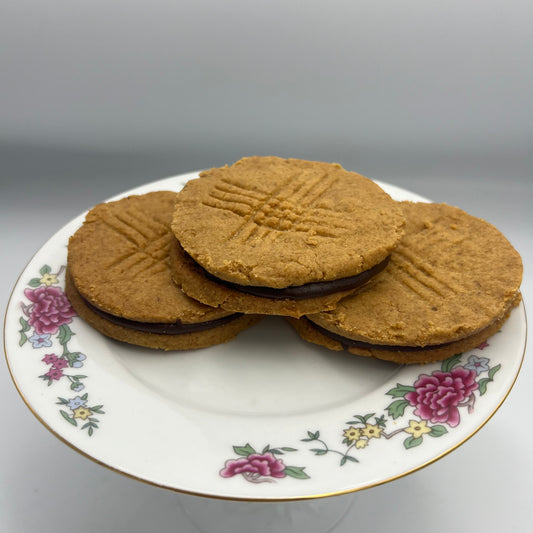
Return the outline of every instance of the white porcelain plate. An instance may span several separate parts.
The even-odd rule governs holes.
[[[21,396],[40,421],[71,447],[113,470],[162,487],[201,495],[244,500],[286,500],[311,498],[360,490],[406,475],[445,455],[474,434],[494,413],[507,396],[519,372],[525,348],[526,326],[524,306],[516,308],[502,330],[477,348],[437,364],[402,366],[330,351],[304,342],[282,318],[268,317],[227,344],[195,351],[162,353],[115,342],[99,334],[72,313],[63,291],[68,238],[83,221],[84,213],[56,233],[34,256],[15,285],[6,314],[4,341],[8,365]],[[155,190],[179,190],[188,179],[198,176],[194,173],[158,181],[123,194],[137,194]],[[380,182],[395,199],[425,201],[422,197]]]

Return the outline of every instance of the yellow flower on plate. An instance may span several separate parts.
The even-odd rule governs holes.
[[[368,439],[360,439],[356,441],[355,445],[356,449],[360,449],[364,448],[369,445],[367,444],[369,443]]]
[[[431,432],[431,428],[427,427],[427,421],[423,420],[424,421],[410,420],[409,423],[409,427],[405,428],[405,432],[412,434],[413,438],[417,439],[428,433]]]
[[[79,418],[83,420],[85,420],[90,416],[93,414],[91,410],[85,407],[82,406],[77,408],[73,411],[73,417],[75,418]]]
[[[345,430],[343,434],[345,438],[349,441],[356,441],[360,438],[361,434],[361,430],[357,428],[353,428],[352,426]]]
[[[368,438],[380,438],[383,429],[376,425],[368,424],[367,422],[366,427],[362,429],[362,434]]]
[[[45,273],[40,280],[39,280],[41,284],[45,284],[46,286],[50,286],[58,283],[57,275],[55,274]]]

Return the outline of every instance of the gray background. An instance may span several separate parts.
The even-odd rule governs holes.
[[[70,219],[96,203],[133,186],[183,172],[230,163],[243,156],[268,154],[338,162],[347,168],[460,207],[497,225],[523,255],[525,267],[523,290],[526,306],[531,299],[533,163],[533,60],[532,3],[525,0],[432,2],[413,0],[385,2],[292,0],[263,2],[225,1],[54,1],[20,0],[0,5],[0,155],[1,301],[4,306],[19,273],[38,247]],[[176,494],[128,479],[79,456],[40,425],[18,397],[4,364],[0,365],[1,436],[0,443],[0,532],[91,532],[194,531],[176,505]],[[512,395],[483,430],[455,452],[426,469],[389,484],[357,494],[355,507],[338,532],[363,529],[419,532],[482,529],[486,531],[529,531],[532,475],[529,383],[533,377],[528,356]]]

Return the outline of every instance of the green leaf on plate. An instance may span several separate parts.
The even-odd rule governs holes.
[[[75,426],[77,426],[77,423],[75,419],[70,416],[69,415],[68,413],[62,410],[60,410],[61,415],[71,424]]]
[[[496,365],[498,366],[493,367],[489,370],[488,377],[480,379],[478,383],[478,388],[480,395],[484,395],[486,393],[487,387],[490,382],[494,381],[494,376],[501,368],[501,364]]]
[[[313,440],[317,440],[319,437],[319,431],[317,431],[314,433],[310,432],[312,431],[307,431],[308,437],[310,438],[300,439],[303,441],[308,442]]]
[[[396,387],[388,391],[386,394],[389,395],[393,397],[404,397],[408,392],[412,392],[416,390],[414,387],[410,386],[403,385],[398,383]]]
[[[74,334],[68,325],[63,324],[59,327],[59,331],[57,336],[60,343],[60,344],[64,346],[71,339]]]
[[[356,420],[347,421],[346,424],[350,424],[348,425],[360,423],[362,424],[366,424],[366,417],[364,417],[360,415],[353,415],[353,418]]]
[[[403,444],[406,449],[409,449],[418,446],[423,442],[423,438],[421,437],[415,438],[411,436],[406,439],[405,439]]]
[[[383,415],[379,417],[375,417],[376,425],[377,423],[378,427],[385,428],[386,426],[386,420],[384,415]]]
[[[488,374],[490,379],[493,380],[494,376],[501,368],[501,364],[496,365],[498,366],[493,367],[489,370],[489,374]]]
[[[463,353],[459,353],[454,355],[447,359],[442,362],[441,369],[444,372],[448,372],[452,370],[453,368],[459,364],[462,354]]]
[[[298,479],[308,479],[311,477],[304,472],[305,467],[288,466],[284,469],[284,473],[288,476]]]
[[[360,461],[357,459],[349,455],[343,455],[341,459],[340,460],[340,466],[344,466],[348,461],[357,463]]]
[[[41,276],[43,276],[46,274],[50,274],[51,270],[51,268],[49,265],[45,265],[40,269],[39,273],[40,271]]]
[[[24,332],[20,331],[20,335],[19,344],[20,347],[24,345],[26,342],[28,338],[26,334]]]
[[[484,395],[485,394],[487,389],[488,383],[492,381],[492,380],[488,378],[484,378],[478,381],[478,388],[480,395]]]
[[[446,428],[442,425],[435,425],[431,427],[431,431],[427,434],[433,437],[439,437],[447,433],[448,432]]]
[[[319,456],[327,454],[327,450],[325,449],[319,448],[315,448],[310,450],[311,451],[315,453],[315,455]]]
[[[20,317],[19,322],[21,326],[21,328],[19,331],[20,335],[19,346],[20,346],[24,345],[28,338],[26,334],[25,333],[31,329],[28,322],[22,317]]]
[[[404,413],[406,408],[411,404],[406,400],[396,400],[390,404],[387,408],[388,414],[394,419],[401,417]]]
[[[234,452],[238,455],[247,457],[251,454],[256,453],[256,451],[252,448],[250,444],[247,443],[245,446],[233,446],[233,448]]]

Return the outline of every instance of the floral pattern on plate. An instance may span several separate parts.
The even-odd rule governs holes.
[[[344,449],[330,448],[325,440],[321,438],[320,431],[308,431],[302,442],[313,442],[316,447],[309,450],[317,456],[330,454],[340,456],[340,465],[361,462],[351,452],[365,449],[375,440],[383,438],[388,440],[400,435],[404,436],[403,446],[407,450],[421,445],[425,437],[438,438],[448,433],[448,428],[456,428],[461,422],[461,409],[465,409],[469,414],[473,412],[477,393],[481,396],[486,393],[488,384],[492,382],[501,365],[491,367],[489,358],[471,354],[465,364],[460,364],[464,354],[457,354],[442,362],[440,369],[420,374],[413,385],[398,384],[384,394],[396,398],[385,408],[390,419],[384,414],[378,416],[374,413],[353,415],[353,419],[347,422],[348,427],[342,430]],[[241,475],[246,481],[254,483],[271,482],[289,476],[299,479],[310,479],[303,467],[286,466],[279,456],[287,452],[297,452],[296,448],[287,447],[273,448],[268,445],[259,453],[250,444],[232,447],[238,458],[228,459],[219,474],[225,479]],[[397,427],[396,420],[406,416],[407,410],[412,410],[411,417],[392,431],[386,431],[391,418]],[[486,348],[489,344],[485,342],[478,346],[479,351]]]
[[[239,458],[227,460],[223,469],[219,471],[221,477],[228,478],[240,475],[247,481],[252,483],[275,482],[274,480],[289,477],[300,479],[309,479],[309,477],[304,471],[305,467],[287,466],[279,456],[287,452],[294,452],[298,450],[290,447],[285,447],[273,448],[269,445],[265,446],[259,454],[249,443],[243,446],[233,446],[234,453],[239,456]]]
[[[85,389],[84,380],[88,377],[84,374],[70,373],[71,368],[75,370],[83,367],[87,356],[80,352],[71,350],[68,345],[74,334],[70,326],[76,314],[60,285],[59,279],[65,270],[63,265],[55,274],[49,265],[43,265],[39,271],[39,276],[31,279],[24,291],[27,301],[21,302],[22,314],[19,320],[21,326],[19,344],[20,348],[28,343],[42,355],[41,361],[44,363],[46,372],[37,376],[50,386],[60,382],[68,385],[71,392],[80,392]],[[69,398],[58,397],[58,405],[66,406],[69,410],[59,409],[60,415],[69,423],[86,431],[90,437],[98,427],[99,420],[93,414],[105,414],[101,405],[88,406],[89,396],[86,391],[82,396],[77,395]],[[78,427],[78,422],[84,423]]]
[[[448,429],[456,428],[461,422],[461,410],[465,409],[468,414],[473,413],[477,392],[480,396],[486,394],[488,384],[494,380],[494,376],[501,368],[500,364],[491,367],[489,358],[471,354],[465,364],[460,364],[464,354],[457,354],[442,362],[440,369],[420,374],[413,385],[398,384],[385,393],[395,399],[386,408],[389,419],[384,413],[377,417],[375,413],[353,415],[353,419],[346,422],[347,427],[342,430],[342,443],[347,447],[341,450],[332,448],[320,437],[320,431],[308,431],[302,442],[312,442],[320,447],[311,448],[311,452],[318,456],[333,454],[340,456],[340,467],[350,462],[355,463],[360,461],[351,452],[366,448],[375,440],[383,438],[388,440],[400,435],[404,436],[403,445],[406,450],[422,445],[425,437],[440,437],[448,433]],[[397,427],[397,419],[410,417],[392,431],[386,431],[391,418]],[[490,345],[484,341],[477,349],[481,350]]]

